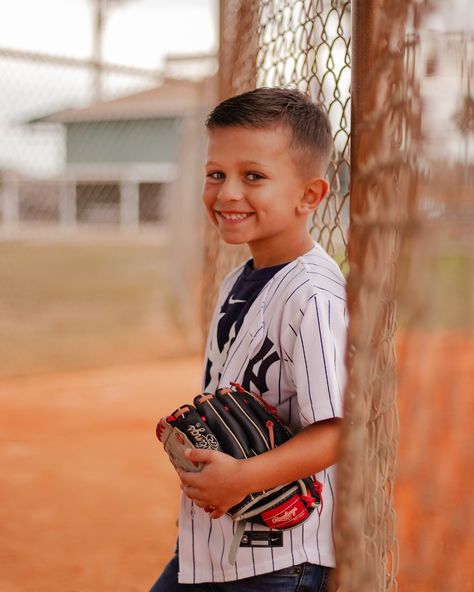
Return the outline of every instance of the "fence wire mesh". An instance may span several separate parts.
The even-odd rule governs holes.
[[[349,143],[350,117],[350,75],[351,3],[347,1],[292,2],[288,3],[270,0],[261,2],[258,34],[259,40],[257,59],[257,86],[292,86],[308,92],[314,100],[326,109],[331,122],[335,147],[328,172],[330,192],[322,207],[317,210],[312,221],[312,234],[333,255],[343,255],[347,242],[348,217]]]
[[[221,5],[220,62],[220,99],[257,87],[272,86],[291,86],[307,92],[324,107],[330,118],[335,146],[328,172],[330,187],[329,196],[315,214],[311,222],[311,233],[328,251],[344,264],[347,241],[349,214],[348,186],[349,180],[350,86],[350,23],[351,1],[318,0],[319,2],[270,0],[222,0]],[[213,261],[212,272],[207,275],[205,283],[210,289],[204,295],[204,326],[210,317],[217,288],[226,272],[246,256],[246,249],[230,249],[219,240],[216,232],[210,229],[207,235],[206,259]]]
[[[95,0],[74,0],[67,9],[59,3],[22,1],[11,12],[5,6],[1,9],[3,38],[0,44],[0,71],[3,83],[0,104],[0,236],[26,234],[39,229],[46,233],[101,229],[150,230],[149,234],[166,225],[166,190],[176,178],[184,120],[206,110],[207,103],[199,81],[211,75],[215,66],[212,55],[191,58],[154,56],[152,50],[161,48],[153,37],[166,20],[161,6],[142,0],[132,2]],[[149,55],[144,57],[135,46],[128,56],[117,48],[117,37],[127,14],[148,42]],[[21,18],[21,5],[48,35],[28,38]],[[180,14],[180,7],[167,6],[167,19]],[[114,59],[120,52],[124,63],[114,63]],[[160,19],[153,31],[150,19]],[[18,30],[17,37],[9,33]]]
[[[0,298],[0,339],[3,343],[0,373],[33,371],[35,367],[68,366],[106,358],[92,353],[96,345],[107,342],[104,352],[120,349],[93,313],[105,274],[94,275],[100,265],[108,266],[107,253],[115,246],[123,261],[123,278],[130,262],[145,274],[147,269],[136,263],[133,252],[166,259],[166,273],[149,278],[158,295],[168,292],[173,306],[164,307],[159,297],[156,304],[170,331],[180,329],[190,351],[200,346],[198,291],[202,253],[200,193],[202,169],[200,157],[204,132],[202,119],[215,100],[215,28],[211,2],[172,3],[143,0],[72,0],[66,3],[48,0],[19,0],[13,4],[0,2],[0,72],[2,83],[0,98],[0,278],[3,283]],[[95,334],[95,345],[76,348],[63,345],[74,343],[71,327],[77,327],[78,335]],[[149,313],[136,313],[150,329],[145,339],[156,340],[153,306],[145,306]],[[82,307],[74,303],[89,291],[97,296],[96,302]],[[102,320],[111,319],[116,304],[121,306],[125,300],[108,296],[111,303]],[[80,272],[66,262],[84,247]],[[72,285],[62,302],[62,283]],[[55,267],[66,270],[62,278],[54,278]],[[38,280],[34,275],[37,267],[45,271]],[[118,288],[113,279],[109,278],[110,292]],[[88,319],[83,323],[73,320],[81,314]],[[37,306],[48,310],[47,314],[37,313]],[[21,296],[28,276],[31,284]],[[188,28],[197,35],[182,36]],[[124,329],[127,323],[124,318],[119,323]],[[137,335],[136,352],[141,348]],[[62,311],[50,315],[49,309]],[[81,283],[75,281],[83,273]]]
[[[139,141],[133,136],[133,123],[124,123],[124,106],[109,105],[109,109],[103,109],[102,118],[85,107],[95,101],[91,66],[84,60],[75,60],[66,56],[50,56],[30,51],[16,51],[0,48],[0,67],[9,92],[3,92],[0,104],[0,128],[2,132],[0,144],[0,232],[10,234],[33,227],[72,228],[77,224],[103,225],[134,224],[121,205],[120,195],[123,178],[136,181],[141,222],[158,223],[159,192],[142,191],[140,183],[154,182],[158,185],[170,181],[165,177],[153,177],[153,163],[151,157],[134,159],[130,152],[134,149],[143,153],[143,140]],[[151,72],[138,71],[133,76],[124,68],[125,73],[104,71],[102,75],[102,100],[115,98],[122,93],[132,93],[148,87],[158,78]],[[131,169],[137,165],[148,165],[148,172],[135,175]],[[66,105],[77,110],[73,121],[65,109]],[[70,195],[77,190],[77,201]],[[140,118],[141,114],[135,112],[131,117]],[[100,143],[93,135],[100,133]],[[173,153],[167,162],[172,162]]]

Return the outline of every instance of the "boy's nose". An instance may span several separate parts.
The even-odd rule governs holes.
[[[225,179],[227,180],[221,185],[218,196],[219,200],[223,202],[234,201],[242,199],[243,197],[242,189],[240,183],[233,181],[229,179]]]

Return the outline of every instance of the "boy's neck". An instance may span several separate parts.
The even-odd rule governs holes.
[[[286,242],[275,241],[270,250],[267,242],[264,249],[259,249],[260,245],[253,243],[248,245],[253,257],[253,265],[254,269],[260,269],[277,265],[289,262],[305,254],[313,248],[314,242],[309,232],[307,235],[302,236],[300,241],[294,241],[290,244]]]

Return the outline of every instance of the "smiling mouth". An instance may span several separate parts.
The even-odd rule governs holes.
[[[225,220],[234,221],[239,221],[244,220],[248,218],[252,215],[253,215],[253,212],[246,212],[248,213],[243,212],[239,213],[235,212],[224,212],[216,210],[215,209],[216,214],[220,217]]]

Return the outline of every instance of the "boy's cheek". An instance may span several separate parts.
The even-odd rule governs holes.
[[[210,195],[209,191],[206,191],[206,187],[204,187],[202,194],[202,200],[203,204],[208,211],[210,210],[214,201],[213,197]]]
[[[203,204],[207,215],[212,224],[216,226],[218,225],[218,221],[217,220],[216,215],[213,209],[212,204],[208,199],[207,200],[205,194],[203,197]]]
[[[218,226],[218,222],[215,213],[211,207],[205,206],[207,207],[205,207],[208,218],[213,225],[217,227]]]

